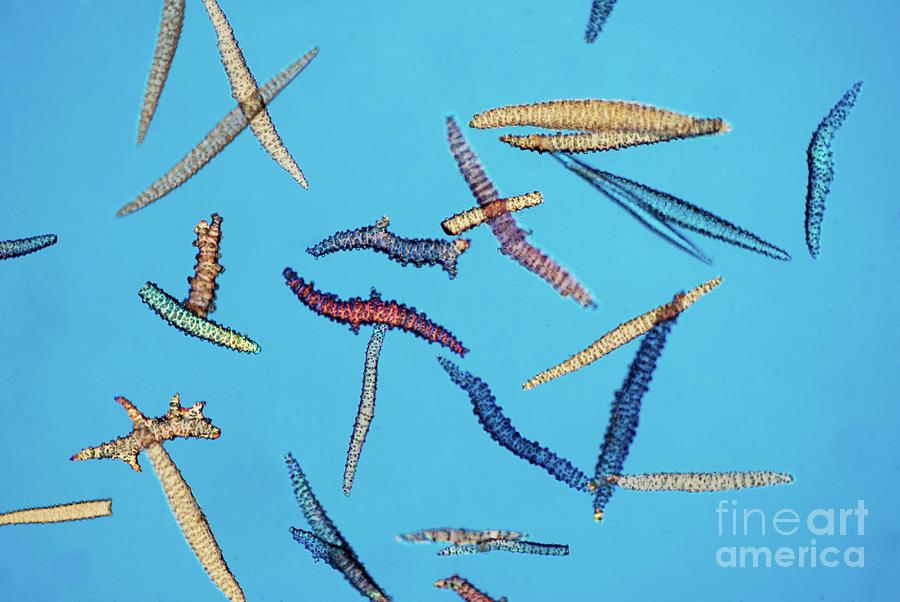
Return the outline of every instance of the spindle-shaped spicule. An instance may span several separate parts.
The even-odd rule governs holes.
[[[9,259],[23,256],[43,249],[53,245],[57,242],[57,236],[54,234],[45,234],[24,238],[4,241],[0,241],[0,260]]]
[[[183,184],[207,164],[247,127],[248,121],[240,105],[228,113],[202,140],[171,168],[132,200],[117,211],[117,217],[123,217],[139,210],[168,194]],[[265,104],[269,103],[290,83],[299,75],[318,53],[318,48],[314,48],[299,59],[277,74],[260,89],[260,95]]]
[[[494,441],[515,455],[544,470],[561,482],[578,491],[587,492],[590,480],[583,472],[568,461],[536,442],[525,438],[519,433],[503,413],[487,384],[479,378],[466,371],[461,370],[457,365],[443,357],[438,357],[439,362],[454,383],[468,394],[473,407],[473,411],[482,427]]]
[[[511,213],[535,206],[543,203],[543,198],[540,192],[535,191],[522,195],[500,199],[487,203],[483,206],[476,207],[454,215],[442,221],[441,226],[445,233],[449,235],[458,235],[502,214]]]
[[[409,543],[433,543],[468,544],[500,539],[509,540],[521,540],[527,538],[527,534],[523,532],[493,529],[487,530],[475,530],[463,528],[455,528],[446,527],[442,528],[425,529],[395,536],[398,541]]]
[[[721,282],[721,276],[695,287],[686,293],[679,293],[669,302],[621,324],[598,339],[586,348],[553,367],[543,371],[525,382],[521,387],[528,390],[589,365],[604,356],[648,331],[659,322],[671,319],[693,305],[697,300],[716,288]]]
[[[599,99],[582,100],[557,100],[495,108],[476,115],[470,122],[470,126],[481,129],[514,126],[535,126],[559,130],[570,130],[576,133],[535,134],[522,136],[508,135],[501,137],[502,141],[518,148],[542,152],[584,152],[614,150],[628,147],[728,132],[731,126],[720,118],[698,118],[635,102]]]
[[[595,470],[594,493],[594,516],[597,521],[602,520],[604,509],[613,492],[613,487],[606,477],[620,474],[637,431],[643,397],[647,391],[658,361],[672,327],[678,316],[662,321],[653,326],[643,339],[621,388],[616,391],[610,412],[610,417],[600,450]]]
[[[821,227],[824,215],[825,203],[834,175],[834,158],[831,146],[836,133],[843,124],[856,102],[863,82],[857,81],[841,98],[820,123],[813,135],[807,151],[808,175],[808,184],[806,204],[806,241],[811,257],[817,258],[820,251]]]
[[[385,254],[392,260],[405,266],[409,264],[419,267],[430,265],[440,265],[452,280],[458,273],[457,262],[460,255],[469,248],[470,240],[459,238],[455,240],[404,238],[388,231],[390,220],[388,216],[383,216],[373,225],[337,232],[307,249],[307,252],[317,258],[337,252],[361,249],[369,249]]]
[[[607,479],[613,486],[636,491],[670,491],[695,492],[718,492],[793,483],[794,478],[790,474],[771,471],[732,471],[728,472],[700,472],[678,473],[667,472],[632,475],[610,475]]]
[[[315,560],[322,560],[343,574],[346,580],[363,596],[375,601],[386,601],[391,599],[377,584],[368,573],[354,551],[335,526],[315,496],[299,464],[289,452],[285,458],[295,496],[301,511],[309,524],[312,532],[290,527],[291,535],[310,552]]]
[[[189,486],[174,463],[163,448],[163,443],[177,437],[186,438],[217,439],[221,433],[203,413],[204,402],[198,402],[190,407],[181,407],[180,398],[177,394],[172,397],[168,412],[160,418],[147,418],[129,401],[122,396],[115,399],[126,411],[133,424],[133,431],[128,435],[98,446],[87,448],[72,456],[71,460],[105,459],[121,459],[136,471],[142,471],[137,458],[140,451],[146,451],[163,488],[171,509],[187,541],[210,578],[229,600],[242,602],[245,598],[240,586],[231,572],[213,535],[205,515],[196,500]]]
[[[371,290],[369,300],[355,297],[345,301],[333,294],[317,290],[312,282],[307,282],[288,266],[282,273],[287,285],[301,302],[317,314],[336,322],[349,325],[353,333],[359,333],[359,326],[380,324],[407,331],[424,340],[442,345],[461,356],[465,355],[468,351],[448,330],[433,322],[424,314],[415,309],[392,300],[384,301],[375,289]]]
[[[569,556],[569,546],[562,544],[554,544],[517,540],[498,539],[468,544],[455,544],[438,551],[438,556],[463,555],[479,554],[495,551],[502,551],[521,554],[552,556]]]
[[[108,499],[94,500],[68,503],[45,507],[40,507],[17,510],[4,513],[0,513],[0,525],[44,524],[83,520],[108,516],[112,516],[112,500]]]
[[[378,324],[374,328],[366,350],[362,386],[358,411],[351,436],[346,459],[342,488],[345,495],[349,496],[351,492],[362,450],[374,415],[378,375],[378,364],[387,324]]]
[[[582,306],[595,308],[595,302],[590,294],[573,275],[526,240],[526,232],[518,226],[514,216],[507,212],[488,219],[487,222],[500,246],[500,251],[549,284],[563,297],[571,297]],[[502,197],[487,176],[476,154],[469,146],[454,118],[447,117],[447,133],[450,150],[458,168],[479,205],[483,208],[497,201]]]
[[[593,0],[585,35],[585,41],[588,43],[593,43],[601,32],[606,22],[616,3],[616,0]]]
[[[200,317],[205,318],[215,310],[215,298],[217,287],[216,278],[224,269],[219,262],[221,256],[220,249],[222,217],[214,212],[211,217],[211,223],[201,219],[194,231],[198,235],[193,245],[198,248],[194,270],[194,276],[187,278],[190,286],[188,297],[183,304],[185,308]]]
[[[238,102],[245,117],[249,121],[251,129],[263,147],[280,166],[288,172],[301,187],[308,188],[307,180],[297,164],[283,143],[268,112],[265,100],[261,94],[256,81],[247,65],[242,52],[236,40],[231,26],[216,0],[202,0],[216,32],[221,60],[226,72],[232,91],[233,98]]]
[[[138,146],[142,143],[157,108],[158,102],[166,82],[179,42],[182,30],[185,7],[185,0],[163,0],[163,9],[157,41],[140,113],[137,138]]]
[[[792,259],[788,252],[764,240],[758,236],[734,224],[684,200],[634,181],[595,168],[573,157],[556,156],[560,162],[594,187],[608,196],[617,198],[621,202],[629,203],[670,225],[675,225],[711,238],[776,259],[786,261]]]
[[[458,575],[453,575],[449,577],[435,581],[433,585],[437,588],[450,590],[458,594],[460,598],[466,602],[507,602],[507,597],[502,597],[495,601],[494,599],[478,589],[468,581]]]

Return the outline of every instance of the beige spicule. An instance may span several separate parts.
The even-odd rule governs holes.
[[[441,226],[445,233],[449,235],[458,235],[502,214],[510,213],[535,206],[543,203],[543,198],[540,192],[535,191],[525,194],[492,201],[482,206],[476,207],[454,215],[442,221]]]
[[[686,293],[680,293],[670,302],[638,316],[622,324],[602,336],[589,346],[561,363],[536,375],[522,385],[523,389],[528,390],[586,366],[650,330],[656,323],[672,318],[685,310],[703,296],[717,287],[722,281],[721,276],[695,287]]]
[[[217,287],[216,278],[224,269],[219,262],[221,256],[220,249],[222,217],[218,214],[213,212],[210,223],[204,219],[199,222],[194,231],[197,236],[193,244],[198,249],[193,277],[188,277],[189,287],[188,298],[183,302],[184,307],[196,315],[205,318],[211,313],[215,311],[215,299]]]
[[[216,32],[221,59],[230,83],[234,99],[239,103],[245,116],[249,120],[251,129],[261,144],[277,163],[291,175],[304,189],[308,189],[308,183],[299,167],[283,143],[266,108],[266,104],[236,40],[231,26],[216,0],[203,0],[212,23]]]
[[[183,24],[185,5],[185,0],[164,0],[160,26],[150,72],[146,86],[139,121],[137,140],[138,146],[142,143],[156,110],[160,96],[165,85],[169,72],[180,38]]]
[[[464,528],[445,527],[441,528],[423,529],[418,531],[397,535],[396,539],[401,542],[414,543],[449,543],[454,545],[477,544],[491,540],[521,540],[527,538],[527,534],[523,532],[496,529],[482,530],[475,530]]]
[[[771,471],[746,471],[742,472],[728,472],[650,473],[635,475],[620,475],[608,477],[610,482],[624,489],[640,491],[716,492],[791,483],[793,479],[793,475]]]
[[[145,449],[161,483],[172,511],[187,541],[210,578],[228,599],[234,601],[244,601],[245,597],[243,591],[228,567],[207,520],[195,498],[190,487],[171,458],[160,443],[154,443]]]
[[[18,510],[0,514],[0,525],[50,523],[82,520],[108,516],[112,515],[112,499],[107,499],[75,502],[51,506]]]
[[[720,133],[719,125],[712,120],[706,120],[698,125],[690,134],[685,135],[673,132],[613,131],[546,134],[512,135],[502,135],[500,141],[517,148],[539,152],[558,152],[581,153],[621,149],[634,146],[654,144],[681,138]]]
[[[709,128],[711,123],[715,125],[715,131],[727,132],[731,127],[720,118],[710,119],[698,118],[636,102],[599,99],[558,100],[494,108],[474,116],[470,123],[471,127],[485,129],[509,126],[529,125],[553,129],[592,131],[666,132],[686,136],[699,128]]]

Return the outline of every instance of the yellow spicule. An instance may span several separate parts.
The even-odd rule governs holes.
[[[554,129],[590,131],[612,131],[674,133],[679,136],[701,135],[701,133],[724,132],[730,130],[730,126],[720,118],[710,119],[697,118],[635,102],[598,99],[582,100],[556,100],[529,104],[500,107],[475,115],[470,122],[471,127],[482,129],[521,125],[528,125]]]
[[[159,99],[165,85],[174,56],[176,52],[182,30],[185,6],[185,0],[164,0],[161,22],[153,58],[141,109],[138,129],[137,144],[141,144],[155,113]]]
[[[281,140],[269,115],[255,79],[248,67],[228,21],[216,0],[203,0],[205,6],[215,30],[221,59],[230,83],[233,97],[240,105],[243,112],[247,119],[254,134],[265,149],[281,167],[285,169],[304,189],[308,188],[308,184],[301,170]]]
[[[650,330],[655,324],[672,318],[684,311],[700,298],[717,287],[722,281],[721,276],[695,287],[686,293],[678,293],[671,302],[660,306],[620,325],[613,330],[605,334],[589,346],[561,363],[536,375],[522,385],[523,389],[528,390],[586,366]]]
[[[202,219],[193,231],[198,235],[194,243],[198,250],[194,268],[195,272],[193,277],[187,277],[190,287],[188,299],[183,303],[184,307],[196,315],[205,318],[215,310],[215,297],[218,286],[215,281],[218,274],[225,269],[218,263],[221,256],[219,249],[221,237],[221,227],[222,217],[214,212],[211,217],[212,224]]]
[[[672,132],[612,131],[547,134],[513,135],[504,135],[500,137],[501,141],[517,148],[541,152],[559,152],[580,153],[621,149],[633,146],[653,144],[680,138],[718,133],[722,130],[715,120],[705,120],[687,136]]]
[[[476,207],[454,215],[442,221],[441,226],[445,233],[449,235],[458,235],[502,214],[514,212],[543,203],[543,198],[540,192],[535,191],[525,194],[496,200],[479,207]]]
[[[228,567],[223,557],[222,552],[210,528],[209,524],[192,491],[175,464],[161,444],[155,443],[148,446],[146,450],[155,471],[162,485],[172,511],[187,541],[205,570],[215,584],[229,600],[236,601],[246,600],[243,591]]]
[[[18,510],[0,514],[0,525],[46,523],[53,523],[97,518],[111,515],[112,499],[107,499],[77,502],[44,507]]]

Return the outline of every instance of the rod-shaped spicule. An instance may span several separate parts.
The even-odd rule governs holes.
[[[200,317],[186,308],[176,299],[167,293],[156,284],[148,281],[139,291],[139,296],[153,311],[169,324],[186,335],[205,340],[220,346],[244,353],[259,353],[261,349],[259,345],[248,337],[236,331],[215,322],[210,319]]]
[[[625,202],[630,202],[661,220],[717,240],[779,260],[786,261],[792,259],[788,252],[764,240],[758,236],[704,209],[686,201],[632,180],[597,169],[575,158],[559,156],[560,161],[568,168],[596,188],[613,196],[616,189],[629,193],[624,198]]]
[[[211,217],[211,223],[202,219],[194,229],[197,237],[193,244],[198,248],[193,276],[187,278],[190,286],[187,300],[183,302],[184,307],[196,315],[205,318],[215,310],[215,298],[217,287],[216,278],[224,269],[219,262],[220,256],[221,227],[222,217],[214,212]]]
[[[525,539],[528,535],[522,532],[507,530],[492,529],[488,530],[476,530],[461,528],[444,527],[440,528],[425,529],[395,536],[398,541],[409,543],[432,543],[469,544],[498,539],[515,540]]]
[[[461,369],[455,364],[447,359],[439,356],[438,360],[453,382],[468,394],[473,407],[473,411],[482,427],[494,441],[515,455],[544,470],[561,482],[578,491],[587,491],[590,483],[589,479],[583,472],[568,461],[536,442],[523,437],[504,414],[487,384],[479,378]]]
[[[239,105],[231,111],[191,150],[169,170],[131,201],[117,211],[116,216],[122,217],[138,211],[173,191],[187,181],[217,155],[239,134],[247,127],[248,121]],[[314,48],[299,59],[277,74],[262,87],[259,92],[264,102],[268,104],[302,71],[318,53],[318,48]]]
[[[387,324],[376,324],[366,349],[361,393],[358,411],[351,436],[345,465],[342,488],[345,495],[349,496],[351,492],[362,450],[374,415],[378,374],[378,364]]]
[[[616,0],[593,0],[587,26],[585,33],[585,41],[593,44],[600,33],[616,3]]]
[[[40,507],[17,510],[4,513],[0,513],[0,526],[7,525],[53,523],[83,520],[108,516],[112,516],[112,499],[107,499],[74,502],[45,507]]]
[[[150,72],[146,86],[138,124],[137,144],[141,145],[157,108],[158,102],[166,82],[178,45],[182,31],[185,7],[185,0],[163,0],[163,8],[160,26]]]
[[[145,449],[163,488],[173,514],[186,540],[212,581],[230,601],[242,601],[246,599],[239,584],[225,561],[222,551],[213,534],[207,519],[193,494],[192,490],[171,458],[160,443],[153,443]]]
[[[511,258],[552,286],[562,297],[571,297],[582,306],[595,308],[595,302],[590,294],[573,275],[552,259],[526,240],[526,232],[519,227],[514,217],[508,212],[486,220],[499,244],[501,253]],[[447,133],[450,150],[459,170],[481,208],[500,199],[499,193],[487,176],[476,154],[469,146],[454,118],[447,117]]]
[[[604,509],[613,492],[613,487],[604,477],[620,474],[637,430],[643,396],[647,391],[658,361],[671,329],[678,316],[658,323],[651,328],[642,341],[621,388],[616,391],[610,412],[610,417],[600,450],[595,470],[594,493],[594,516],[597,521],[602,520]]]
[[[535,191],[526,194],[500,199],[487,203],[483,206],[476,207],[454,215],[442,221],[441,226],[445,233],[449,235],[458,235],[502,214],[515,212],[538,205],[544,202],[540,192]]]
[[[405,266],[409,264],[419,267],[430,265],[440,265],[452,280],[458,273],[457,262],[460,255],[469,248],[470,240],[460,238],[450,241],[439,239],[402,238],[387,230],[391,221],[388,216],[383,216],[372,225],[337,232],[307,249],[307,252],[317,258],[337,252],[361,249],[369,249],[385,254],[392,260]]]
[[[522,388],[528,390],[589,365],[604,356],[647,332],[657,323],[673,318],[694,304],[697,300],[716,288],[721,282],[721,276],[701,284],[687,292],[677,294],[671,302],[662,305],[621,324],[598,339],[586,348],[557,365],[538,374],[524,383]]]
[[[543,153],[565,152],[570,153],[583,153],[616,150],[635,146],[655,144],[672,140],[709,134],[720,133],[719,129],[715,122],[706,121],[689,135],[682,135],[675,132],[648,132],[614,131],[547,134],[503,135],[498,140],[516,148]]]
[[[313,492],[299,464],[292,454],[286,453],[285,460],[297,502],[312,531],[307,531],[291,527],[292,536],[308,550],[316,560],[322,560],[343,574],[349,583],[363,596],[375,601],[387,601],[391,598],[381,589],[369,574],[351,547],[328,516]]]
[[[808,175],[808,184],[806,204],[806,222],[805,226],[807,246],[811,256],[817,258],[820,251],[821,226],[824,215],[825,203],[834,175],[834,161],[832,145],[835,134],[843,124],[856,102],[862,86],[862,81],[858,81],[850,88],[822,120],[813,135],[807,151]]]
[[[731,471],[729,472],[699,472],[677,473],[668,472],[631,475],[612,475],[606,478],[612,485],[625,489],[640,491],[717,492],[792,483],[794,479],[790,474],[771,471]]]
[[[466,602],[508,602],[506,597],[495,600],[477,588],[464,578],[456,574],[449,577],[435,581],[433,585],[437,588],[450,590],[458,594],[460,598]]]
[[[396,328],[407,331],[424,340],[442,345],[461,356],[465,355],[468,351],[449,331],[429,319],[426,314],[417,311],[414,307],[410,307],[393,300],[384,301],[376,290],[372,288],[369,299],[355,297],[348,300],[341,300],[334,294],[317,290],[312,282],[307,282],[288,266],[283,272],[286,283],[300,301],[315,313],[336,322],[347,324],[354,333],[358,333],[361,325],[383,324],[391,328]]]
[[[0,260],[15,258],[33,253],[53,245],[57,242],[57,236],[54,234],[45,234],[24,238],[4,241],[0,241]]]
[[[249,121],[251,129],[263,147],[281,167],[287,171],[302,188],[308,189],[308,183],[299,167],[283,143],[266,108],[266,102],[261,94],[254,76],[248,68],[242,52],[236,40],[231,26],[216,0],[202,0],[216,32],[221,60],[231,86],[233,98],[239,103],[245,117]]]
[[[137,471],[141,471],[137,455],[149,445],[177,438],[190,438],[217,439],[221,433],[203,413],[205,402],[198,402],[189,407],[181,407],[180,395],[176,394],[171,398],[168,413],[158,418],[149,418],[144,415],[125,397],[120,396],[115,399],[126,411],[133,424],[133,429],[131,433],[95,447],[86,448],[71,457],[71,460],[106,459],[120,459]]]
[[[569,556],[569,546],[562,544],[554,544],[517,540],[498,539],[469,544],[455,544],[444,548],[438,552],[438,556],[461,555],[467,555],[497,551],[503,551],[522,554],[553,556]]]

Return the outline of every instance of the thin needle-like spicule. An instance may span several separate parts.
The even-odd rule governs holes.
[[[53,245],[57,242],[57,236],[54,234],[45,234],[24,238],[4,241],[0,241],[0,260],[9,259],[23,256],[40,250]]]
[[[163,0],[163,8],[159,32],[141,109],[137,137],[137,144],[141,145],[153,118],[176,52],[182,31],[185,7],[185,0]]]
[[[611,150],[666,141],[729,132],[730,125],[720,118],[698,118],[636,102],[600,99],[558,100],[500,107],[475,115],[469,125],[481,129],[515,126],[534,126],[558,130],[570,130],[576,133],[535,134],[522,136],[507,135],[500,137],[501,141],[519,148],[541,152],[561,152],[576,153]]]
[[[638,491],[718,492],[793,483],[794,478],[790,474],[771,471],[730,471],[728,472],[650,473],[635,475],[610,475],[607,479],[612,485],[625,489]]]
[[[435,581],[433,585],[437,588],[450,590],[458,594],[461,599],[466,602],[508,602],[506,597],[502,597],[496,600],[479,590],[468,581],[458,575],[453,576]]]
[[[520,434],[503,413],[488,385],[482,380],[468,372],[461,370],[457,365],[443,357],[438,357],[438,361],[447,373],[452,381],[469,395],[473,410],[483,428],[494,441],[515,455],[544,470],[561,482],[578,491],[587,492],[590,481],[584,473],[568,461],[536,442],[525,438]]]
[[[232,601],[244,601],[245,597],[238,583],[228,567],[201,508],[177,467],[163,448],[163,443],[177,437],[186,438],[217,439],[222,432],[203,414],[204,402],[198,402],[190,407],[181,407],[180,398],[176,393],[171,399],[168,412],[160,418],[147,418],[128,400],[123,397],[116,398],[126,411],[133,424],[133,431],[128,435],[98,446],[87,448],[72,456],[71,460],[105,459],[120,459],[139,472],[138,453],[146,451],[163,488],[171,509],[187,541],[203,567],[217,587]]]
[[[616,3],[616,0],[593,0],[585,35],[585,41],[593,44],[600,33]]]
[[[288,452],[285,459],[297,502],[312,531],[308,531],[291,527],[292,536],[312,554],[315,560],[320,560],[342,573],[349,583],[363,596],[375,601],[387,601],[391,599],[371,577],[354,551],[328,516],[313,492],[305,475],[296,459]]]
[[[468,544],[455,544],[438,551],[438,556],[461,555],[467,555],[497,551],[503,551],[522,554],[553,556],[569,556],[569,546],[562,544],[552,544],[518,540],[497,539]]]
[[[348,300],[341,300],[334,294],[317,290],[312,282],[307,282],[288,266],[282,273],[287,285],[301,302],[317,314],[339,323],[348,324],[354,333],[358,333],[361,325],[380,324],[407,331],[424,340],[442,345],[461,356],[465,355],[468,351],[458,339],[446,329],[432,321],[423,313],[417,311],[414,307],[410,307],[393,300],[384,301],[376,290],[372,288],[369,299],[355,297]]]
[[[238,106],[226,115],[207,135],[176,164],[130,202],[117,211],[116,216],[122,217],[138,211],[166,195],[184,183],[201,169],[247,127],[248,121],[243,112],[242,108]],[[266,104],[270,103],[312,60],[318,54],[318,48],[314,48],[271,79],[259,90],[260,96]]]
[[[441,226],[445,233],[449,235],[458,235],[502,214],[511,213],[543,203],[543,198],[540,192],[535,191],[527,194],[501,199],[487,203],[483,206],[476,207],[454,215],[442,221]]]
[[[460,255],[469,248],[470,240],[459,238],[452,241],[436,239],[403,238],[389,231],[390,220],[388,216],[383,216],[373,225],[337,232],[307,249],[307,252],[317,258],[333,253],[361,249],[369,249],[385,254],[392,260],[404,265],[412,264],[417,267],[428,265],[440,265],[452,280],[458,274],[457,262]]]
[[[602,519],[605,506],[613,492],[612,484],[604,478],[613,475],[617,475],[621,472],[637,430],[643,396],[647,391],[658,361],[664,347],[672,326],[677,319],[676,317],[658,323],[650,329],[642,341],[621,388],[615,394],[610,413],[609,421],[600,450],[595,470],[595,480],[592,486],[594,490],[594,517],[598,522]]]
[[[486,220],[499,244],[501,252],[547,282],[564,297],[571,297],[582,306],[594,307],[595,303],[590,294],[573,275],[526,240],[526,232],[519,227],[514,217],[508,212]],[[475,152],[471,149],[453,117],[447,117],[447,133],[450,150],[460,172],[466,181],[472,193],[482,208],[501,199],[500,194],[488,178]]]
[[[694,304],[697,300],[716,288],[721,282],[721,276],[699,285],[686,293],[679,293],[669,302],[621,324],[598,339],[589,346],[561,363],[538,374],[524,383],[522,388],[528,390],[589,365],[604,356],[648,331],[660,322],[673,318]]]
[[[112,500],[108,499],[75,502],[45,507],[41,507],[17,510],[0,514],[0,526],[9,525],[52,523],[75,521],[103,517],[112,515]]]
[[[251,129],[263,147],[281,167],[287,171],[304,189],[308,189],[308,183],[299,167],[285,146],[276,130],[254,77],[247,65],[242,52],[236,40],[231,26],[216,0],[203,0],[216,33],[221,60],[230,83],[234,99],[238,102],[245,117],[249,121]]]
[[[643,184],[595,168],[573,157],[556,156],[564,166],[581,177],[595,188],[611,197],[615,197],[621,203],[628,203],[649,214],[665,224],[681,227],[711,238],[779,260],[786,261],[792,259],[788,252],[762,239],[756,235],[702,208],[664,192],[649,187]]]
[[[485,541],[501,539],[510,540],[524,540],[528,535],[522,532],[495,529],[487,530],[474,530],[463,528],[452,528],[446,527],[428,529],[397,535],[396,539],[401,542],[412,543],[428,543],[433,542],[438,543],[463,544],[480,543]]]
[[[841,98],[820,123],[813,135],[807,151],[808,173],[808,185],[806,207],[806,241],[811,257],[817,258],[820,251],[821,226],[824,215],[825,203],[834,175],[834,159],[831,146],[836,133],[843,124],[856,102],[863,82],[857,81]]]
[[[366,350],[361,393],[358,412],[350,439],[343,479],[343,491],[345,495],[349,496],[351,492],[362,450],[374,415],[378,375],[378,364],[387,324],[377,324],[374,328]]]

